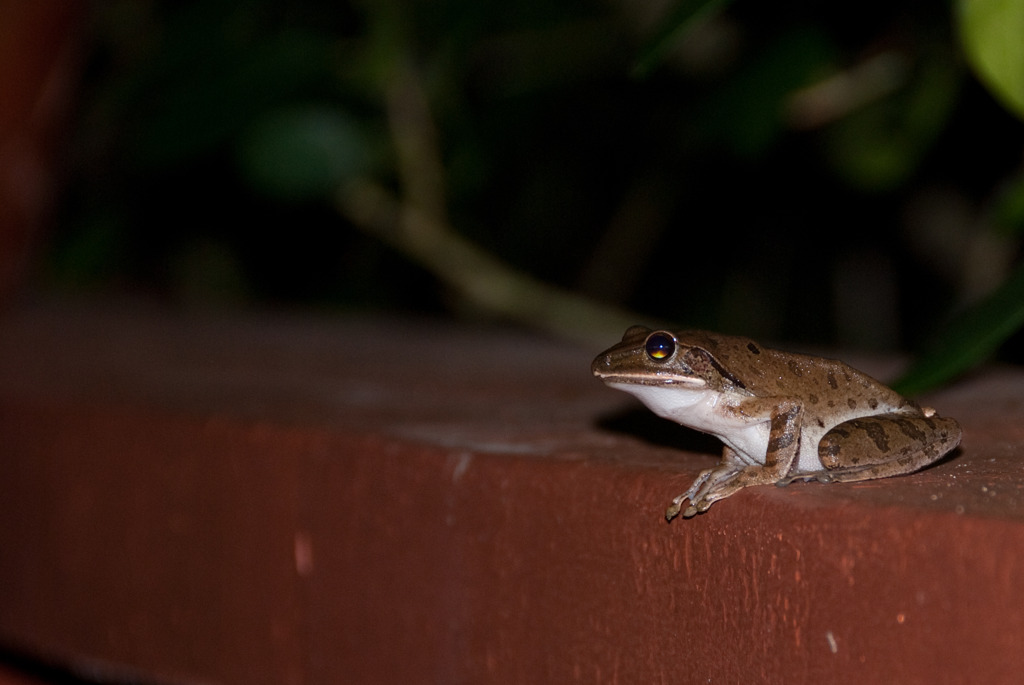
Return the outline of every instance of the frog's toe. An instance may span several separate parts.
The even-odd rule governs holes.
[[[690,498],[692,506],[693,491],[692,486],[690,490],[675,497],[665,513],[665,517],[667,521],[670,521],[681,513],[683,502]],[[693,507],[687,507],[687,511]],[[684,517],[688,517],[687,516],[684,512]]]
[[[813,480],[817,480],[820,482],[830,482],[831,480],[830,476],[824,472],[818,473],[801,473],[781,478],[774,483],[778,487],[785,487],[796,481],[807,482]],[[823,478],[828,480],[822,480]]]

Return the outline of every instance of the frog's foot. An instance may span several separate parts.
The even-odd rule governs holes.
[[[816,481],[820,483],[829,483],[834,481],[833,474],[827,471],[820,471],[816,472],[805,472],[792,475],[777,480],[775,484],[780,487],[785,487],[795,481],[801,481],[805,482]]]
[[[683,504],[687,499],[691,500],[691,505],[681,512],[684,518],[690,518],[698,513],[697,509],[692,504],[703,485],[707,482],[716,469],[706,469],[700,473],[698,477],[686,492],[677,496],[672,502],[666,511],[665,516],[666,520],[670,521],[678,515],[679,515]]]
[[[666,519],[670,520],[681,512],[684,518],[689,518],[706,511],[715,502],[730,496],[741,489],[749,486],[775,482],[775,476],[768,470],[760,466],[741,466],[729,462],[714,469],[703,471],[687,492],[675,498],[666,512]],[[683,510],[682,505],[687,499],[691,504]]]
[[[687,492],[675,498],[666,512],[666,519],[670,520],[681,512],[684,518],[689,518],[706,511],[715,502],[728,497],[746,487],[777,482],[778,478],[776,471],[759,465],[741,467],[731,463],[702,473]],[[683,510],[682,503],[688,499],[691,504]]]

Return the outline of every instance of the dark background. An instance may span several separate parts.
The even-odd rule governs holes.
[[[643,75],[634,69],[672,3],[599,1],[245,2],[113,2],[96,5],[90,16],[84,76],[65,153],[63,198],[36,281],[45,291],[139,293],[183,307],[300,306],[341,312],[382,310],[489,320],[510,318],[480,305],[422,261],[358,226],[337,202],[337,189],[368,180],[402,203],[416,197],[403,173],[386,105],[402,73],[426,99],[438,172],[430,175],[447,226],[517,271],[574,293],[633,311],[638,322],[656,319],[772,340],[875,349],[916,349],[956,312],[1004,281],[1016,260],[1024,190],[1024,126],[994,100],[965,66],[951,6],[940,3],[730,2],[693,27]],[[808,108],[805,96],[830,80],[845,84],[847,99],[824,97],[825,110]],[[1011,340],[1003,355],[1015,359],[1020,347]]]

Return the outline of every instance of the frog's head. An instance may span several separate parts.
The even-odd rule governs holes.
[[[675,386],[681,388],[718,390],[743,389],[744,385],[712,354],[713,341],[707,340],[707,336],[696,331],[675,333],[664,330],[654,331],[641,325],[628,328],[620,342],[597,356],[591,366],[593,374],[607,384],[632,384],[652,386]]]

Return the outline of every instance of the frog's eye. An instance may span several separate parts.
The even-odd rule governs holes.
[[[655,332],[648,337],[645,343],[645,350],[647,354],[652,360],[659,361],[665,361],[673,355],[676,345],[674,337],[667,333],[663,332]]]

